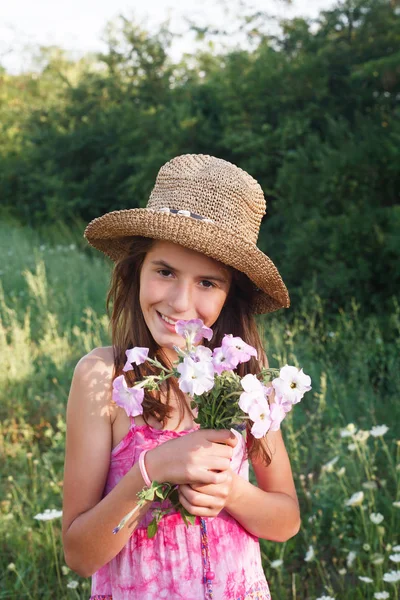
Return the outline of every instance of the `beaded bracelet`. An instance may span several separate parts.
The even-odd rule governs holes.
[[[152,483],[151,479],[150,479],[145,466],[145,461],[144,463],[145,456],[148,451],[149,450],[143,450],[139,456],[139,458],[138,462],[140,471],[144,481],[147,487],[151,487]]]

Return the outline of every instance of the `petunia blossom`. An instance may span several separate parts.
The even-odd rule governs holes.
[[[234,349],[229,347],[225,347],[220,347],[214,348],[212,362],[216,373],[221,374],[223,371],[235,369],[238,363],[236,359],[236,353]]]
[[[181,375],[178,380],[179,388],[185,393],[187,393],[192,396],[195,394],[200,395],[210,390],[214,384],[214,369],[211,361],[196,362],[190,357],[185,357],[183,361],[177,365],[177,370]]]
[[[114,378],[112,399],[116,402],[117,405],[122,407],[126,412],[128,416],[134,417],[143,414],[143,408],[142,404],[144,397],[144,389],[136,386],[128,387],[124,374]]]
[[[260,399],[251,405],[248,412],[250,419],[254,422],[252,427],[251,432],[254,437],[258,439],[262,438],[269,430],[272,424],[271,413],[269,405],[267,399]]]
[[[201,345],[197,346],[196,346],[190,354],[190,357],[196,362],[211,362],[213,357],[213,355],[212,350],[208,348]]]
[[[262,403],[265,399],[267,394],[267,388],[259,381],[255,375],[251,374],[248,374],[241,379],[241,385],[245,391],[240,395],[239,403],[239,407],[246,413],[248,413],[251,406],[255,403],[259,401]]]
[[[239,337],[235,337],[231,334],[226,334],[222,341],[222,349],[232,348],[234,351],[232,357],[236,363],[235,367],[240,363],[248,362],[253,355],[257,359],[257,352],[255,348],[246,343]]]
[[[204,338],[208,340],[211,340],[213,333],[212,329],[205,326],[201,319],[192,319],[187,321],[183,320],[178,320],[175,324],[175,329],[178,335],[179,335],[186,339],[189,345],[193,345],[199,342]]]
[[[293,404],[300,402],[305,392],[311,390],[311,378],[303,372],[304,371],[293,366],[286,365],[280,369],[279,377],[273,380],[272,384],[277,393]]]
[[[139,365],[147,360],[148,356],[149,348],[135,347],[130,349],[126,350],[125,355],[126,353],[127,361],[122,370],[126,372],[132,370],[133,370],[132,363]]]

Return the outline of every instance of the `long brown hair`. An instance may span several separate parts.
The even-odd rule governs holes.
[[[118,261],[113,269],[110,288],[107,297],[107,311],[109,315],[114,357],[114,378],[123,373],[122,369],[126,361],[125,350],[137,346],[149,348],[149,356],[155,357],[166,366],[170,364],[163,350],[157,345],[146,324],[142,312],[139,299],[140,285],[140,274],[144,259],[155,243],[155,239],[137,236],[133,238],[128,254]],[[204,339],[203,344],[212,349],[221,345],[223,336],[227,333],[239,336],[247,343],[256,348],[259,361],[253,357],[246,363],[239,364],[236,370],[241,377],[249,373],[259,373],[264,353],[260,337],[251,307],[255,286],[246,275],[230,267],[226,267],[232,272],[232,279],[230,289],[224,305],[213,327],[213,339],[209,342]],[[146,423],[150,415],[165,424],[171,413],[171,396],[176,398],[179,411],[179,425],[188,409],[185,395],[179,388],[176,378],[169,378],[164,384],[165,402],[161,401],[161,393],[146,390],[143,405],[143,417]],[[261,455],[266,465],[270,464],[271,458],[267,450],[266,440],[254,439],[250,432],[251,425],[247,424],[248,456],[254,458]],[[159,373],[150,365],[145,363],[141,365],[133,365],[133,370],[125,373],[126,381],[131,385],[146,376]]]

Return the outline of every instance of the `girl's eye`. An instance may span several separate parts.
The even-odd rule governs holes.
[[[157,271],[162,277],[166,277],[166,278],[173,272],[168,269],[162,269]],[[204,284],[204,283],[208,285],[203,286],[201,287],[206,287],[204,288],[209,289],[217,286],[208,280],[202,280],[201,283]]]
[[[204,287],[208,288],[215,287],[215,285],[211,282],[207,280],[202,280],[202,283],[205,283],[210,284]]]
[[[156,271],[159,273],[163,276],[167,276],[169,273],[170,275],[171,271],[167,269],[164,269]],[[166,275],[164,274],[168,274]]]

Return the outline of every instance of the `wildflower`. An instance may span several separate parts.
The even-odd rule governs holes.
[[[275,569],[276,569],[280,568],[283,564],[283,560],[279,559],[276,559],[270,563],[270,566]]]
[[[372,564],[377,565],[379,565],[383,563],[384,561],[384,556],[378,553],[374,553],[371,557],[371,560]]]
[[[66,567],[68,566],[62,565],[61,569],[63,574],[63,575],[67,575],[70,571],[70,568]]]
[[[340,477],[344,475],[346,471],[346,468],[343,466],[337,471],[337,475]]]
[[[356,552],[352,551],[350,551],[348,555],[346,561],[348,569],[349,568],[351,567],[357,555],[356,556]]]
[[[121,406],[126,412],[128,416],[134,417],[143,414],[143,408],[142,404],[144,397],[144,390],[136,386],[128,387],[124,374],[114,378],[113,385],[113,389],[112,398],[118,406]]]
[[[122,370],[126,372],[127,371],[133,370],[132,364],[139,365],[143,363],[147,360],[148,356],[149,349],[140,347],[134,347],[125,351],[125,355],[126,353],[127,361]]]
[[[364,492],[360,491],[355,493],[346,501],[345,502],[345,506],[356,506],[361,505],[362,502],[364,497]]]
[[[395,552],[400,552],[400,545],[397,545],[393,546],[392,550]]]
[[[346,568],[342,568],[338,570],[338,573],[342,576],[343,576],[347,573],[347,569]]]
[[[237,364],[246,362],[250,360],[251,356],[257,357],[257,352],[255,348],[246,343],[239,337],[233,337],[232,334],[226,334],[222,341],[222,347],[225,351],[228,348],[232,348],[235,352],[234,360],[236,361],[236,367]]]
[[[39,513],[32,518],[34,518],[38,520],[45,520],[43,521],[52,520],[58,518],[62,516],[62,511],[54,509],[45,509],[44,513]]]
[[[321,472],[331,472],[334,470],[333,467],[339,459],[339,457],[338,455],[323,465],[321,470],[323,471]]]
[[[378,525],[384,520],[384,516],[380,513],[371,513],[370,515],[370,519],[374,524]]]
[[[373,579],[370,578],[365,576],[359,576],[358,579],[365,583],[373,583]]]
[[[185,357],[182,363],[178,364],[177,369],[181,375],[179,378],[179,388],[185,393],[187,393],[192,396],[195,394],[200,395],[212,389],[214,382],[214,369],[211,362],[195,362],[191,357]]]
[[[386,434],[389,429],[384,423],[383,425],[375,426],[371,428],[370,433],[373,437],[380,437]]]
[[[363,547],[364,551],[369,552],[371,548],[369,544],[368,543],[364,543],[366,544],[363,544]]]
[[[7,569],[11,571],[15,571],[16,569],[16,567],[14,563],[9,563],[9,564],[7,568]]]
[[[324,596],[326,595],[322,596],[316,599],[319,600],[335,600],[334,598],[330,596]]]
[[[72,589],[76,589],[78,587],[79,583],[77,581],[73,580],[69,582],[66,587]]]
[[[387,600],[389,597],[389,593],[385,591],[381,592],[375,592],[374,594],[374,598],[378,600]]]
[[[364,443],[369,437],[370,433],[368,432],[370,431],[360,430],[354,435],[354,440],[360,443]]]
[[[179,335],[186,339],[187,344],[191,346],[199,342],[204,338],[210,341],[213,335],[212,329],[205,326],[201,319],[193,319],[186,321],[182,320],[178,320],[175,324],[175,329],[178,335]]]
[[[307,551],[306,555],[304,559],[305,562],[311,562],[315,557],[315,555],[314,550],[312,545],[310,545]]]
[[[340,437],[344,438],[353,436],[357,430],[354,424],[352,423],[351,423],[347,425],[345,429],[340,430]]]
[[[393,583],[398,583],[396,582],[400,581],[400,572],[399,570],[395,571],[393,570],[388,573],[385,573],[383,576],[383,580],[386,582]]]
[[[371,481],[367,481],[362,483],[362,487],[369,490],[374,490],[378,488],[376,481],[372,480]]]
[[[396,501],[392,503],[393,506],[397,508],[400,508],[400,501]]]
[[[279,395],[284,397],[293,404],[298,403],[302,398],[305,392],[311,390],[311,378],[300,369],[300,370],[293,366],[286,365],[280,369],[279,377],[271,381],[274,388]]]
[[[358,446],[354,443],[352,443],[348,445],[348,449],[351,451],[354,451],[357,447]]]
[[[392,562],[399,563],[400,561],[400,554],[393,554],[389,556],[389,558]]]

